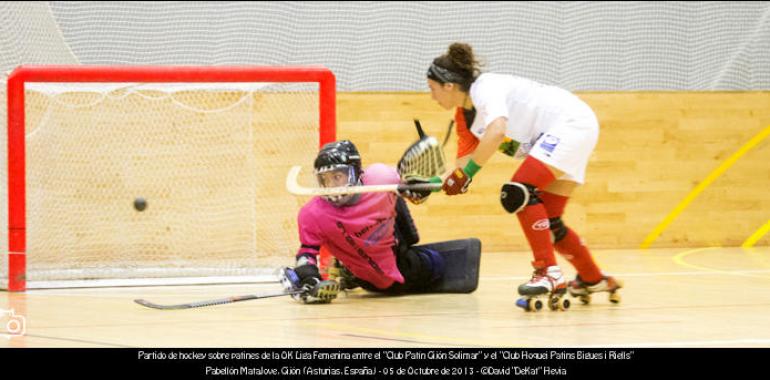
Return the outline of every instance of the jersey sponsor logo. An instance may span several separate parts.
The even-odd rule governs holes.
[[[369,237],[364,241],[364,245],[368,247],[376,244],[380,242],[384,237],[388,235],[387,233],[392,230],[393,223],[390,221],[387,223],[383,223],[371,233]]]
[[[557,137],[549,134],[545,135],[545,136],[540,144],[540,148],[544,150],[549,153],[553,153],[554,150],[559,143],[560,141],[561,140]]]
[[[504,137],[504,142],[499,145],[498,149],[499,151],[509,156],[514,157],[516,156],[516,153],[520,145],[520,143],[508,137]]]
[[[348,232],[343,224],[338,220],[335,224],[342,234],[345,240],[350,246],[358,255],[360,257],[368,263],[372,269],[376,272],[381,275],[385,275],[384,271],[380,268],[378,264],[360,247],[356,243],[354,239]]]
[[[355,233],[354,235],[358,238],[360,238],[365,234],[372,228],[379,225],[388,219],[386,218],[377,218],[374,223],[370,224],[365,227],[360,231],[356,232]]]
[[[538,231],[547,230],[550,228],[550,224],[548,219],[547,218],[536,221],[532,226],[532,229]]]

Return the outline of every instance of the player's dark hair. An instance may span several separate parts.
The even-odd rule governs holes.
[[[434,59],[432,64],[428,71],[427,77],[443,84],[448,82],[460,84],[460,89],[465,92],[469,91],[471,85],[480,74],[480,63],[476,58],[470,45],[465,43],[455,42],[450,45],[446,53]]]

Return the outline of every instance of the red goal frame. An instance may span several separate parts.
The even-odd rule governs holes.
[[[236,82],[297,82],[318,83],[319,97],[319,147],[328,142],[334,141],[336,136],[336,78],[330,70],[320,66],[114,66],[23,65],[15,69],[8,78],[7,84],[8,192],[8,276],[7,290],[12,291],[26,291],[26,220],[25,145],[25,84],[31,82],[68,83],[75,82],[138,82],[142,83],[189,82],[195,83]]]

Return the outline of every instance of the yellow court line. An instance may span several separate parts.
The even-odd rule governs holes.
[[[701,248],[685,251],[675,255],[672,259],[677,264],[681,266],[699,270],[708,272],[742,276],[749,277],[755,277],[768,278],[764,275],[760,275],[749,273],[741,273],[733,271],[728,271],[712,268],[697,265],[689,263],[684,258],[695,253],[711,250],[721,249],[724,247],[707,247],[705,248]]]
[[[688,194],[663,220],[663,221],[654,228],[647,236],[640,246],[641,249],[647,249],[662,233],[704,189],[711,185],[714,181],[730,168],[737,160],[748,152],[770,135],[770,126],[767,127],[751,139],[713,171]]]
[[[749,248],[753,247],[756,243],[758,241],[765,235],[770,231],[770,219],[765,224],[756,231],[743,242],[741,246],[743,248]]]
[[[705,248],[701,248],[685,251],[675,255],[672,259],[678,265],[694,269],[708,271],[715,271],[714,269],[695,265],[688,263],[683,259],[691,254],[696,253],[703,251],[719,249],[723,247],[707,247]]]

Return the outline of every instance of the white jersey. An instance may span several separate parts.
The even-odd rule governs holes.
[[[521,157],[529,154],[542,161],[567,173],[563,178],[583,183],[585,168],[598,138],[598,123],[594,114],[590,107],[574,94],[558,87],[545,85],[528,79],[505,74],[484,73],[479,76],[471,86],[469,93],[476,111],[476,115],[469,129],[479,139],[483,136],[488,125],[499,117],[507,118],[506,137],[521,143],[516,156]]]

